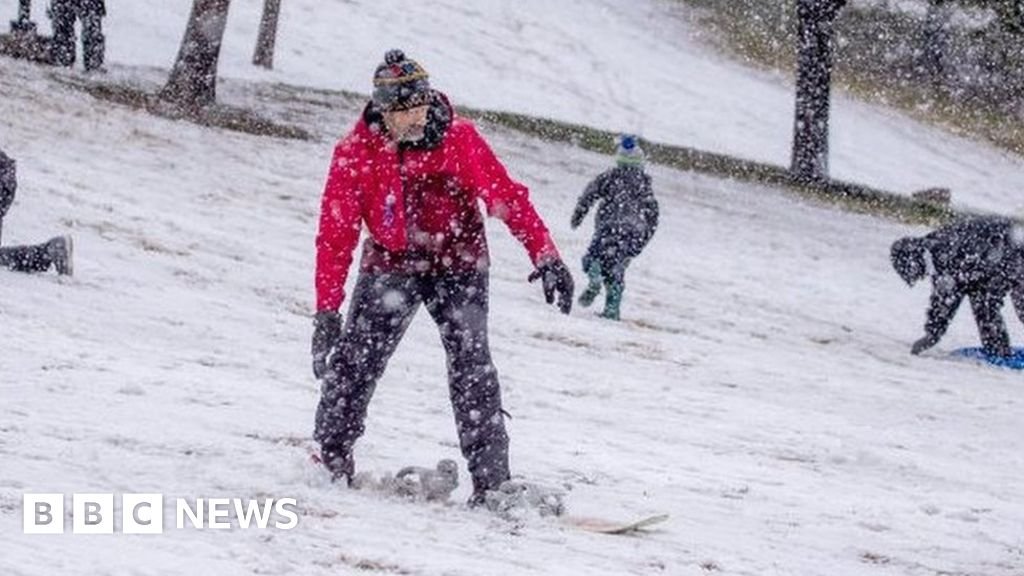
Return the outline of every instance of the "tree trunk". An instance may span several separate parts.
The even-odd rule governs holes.
[[[994,51],[989,57],[995,72],[995,85],[991,91],[998,106],[1005,113],[1017,115],[1024,114],[1024,97],[1021,93],[1024,89],[1024,14],[1024,0],[1001,0],[994,5],[998,23],[994,35]]]
[[[225,28],[230,0],[194,0],[189,20],[176,61],[172,69],[167,83],[160,92],[160,98],[173,104],[183,110],[197,110],[215,102],[218,60]]]
[[[994,10],[1000,23],[1000,27],[1005,31],[1012,34],[1019,34],[1024,33],[1024,0],[1001,0],[994,3]]]
[[[949,42],[949,28],[952,15],[952,10],[948,0],[930,0],[925,19],[921,50],[919,61],[920,70],[932,85],[933,90],[937,90],[945,86],[947,53]]]
[[[272,70],[275,45],[280,9],[281,0],[265,0],[258,36],[253,58],[253,64]]]
[[[800,181],[807,182],[821,181],[828,178],[828,145],[830,101],[830,88],[834,49],[833,40],[835,18],[847,0],[798,0],[797,8],[798,32],[798,52],[794,133],[791,170]]]

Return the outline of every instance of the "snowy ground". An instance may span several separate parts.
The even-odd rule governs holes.
[[[401,47],[428,68],[436,85],[450,93],[456,103],[530,113],[612,129],[635,131],[653,140],[695,147],[788,166],[792,130],[793,90],[791,77],[760,72],[738,65],[710,52],[681,6],[671,0],[502,0],[409,2],[393,0],[289,0],[283,3],[275,71],[267,74],[249,64],[263,0],[233,0],[220,70],[227,76],[273,79],[299,84],[368,92],[372,72],[388,48]],[[831,170],[836,177],[906,193],[932,186],[951,187],[955,203],[1008,214],[1023,209],[1024,162],[992,147],[955,137],[880,107],[866,105],[838,93],[833,103]],[[170,67],[178,47],[192,0],[134,0],[112,3],[107,21],[110,60],[115,63]],[[45,24],[42,1],[36,1],[35,18]]]
[[[950,348],[976,342],[970,315],[963,310],[945,340],[929,357],[913,358],[906,351],[920,329],[928,289],[906,289],[887,265],[888,244],[913,228],[803,204],[774,191],[653,167],[663,218],[658,236],[631,270],[622,324],[604,322],[582,309],[565,318],[543,303],[522,250],[498,223],[492,223],[492,347],[506,396],[515,471],[534,480],[569,485],[571,512],[612,517],[667,511],[673,518],[647,537],[599,537],[535,517],[519,527],[465,509],[389,501],[327,485],[308,465],[305,452],[317,396],[308,357],[315,215],[331,144],[281,141],[205,129],[107,105],[63,87],[37,68],[0,58],[0,146],[18,158],[22,188],[4,227],[5,241],[37,241],[59,232],[73,232],[79,249],[75,278],[0,274],[0,573],[22,576],[62,574],[614,574],[859,575],[868,574],[1020,576],[1024,571],[1024,530],[1021,374],[944,360]],[[296,496],[303,513],[298,528],[289,532],[170,530],[162,536],[27,536],[20,533],[23,492],[159,492],[171,497]],[[427,314],[419,315],[380,384],[357,456],[361,468],[380,471],[458,456],[439,341]],[[524,181],[574,269],[588,236],[567,226],[574,199],[588,179],[610,164],[607,158],[487,128],[487,135],[514,175]],[[356,110],[346,107],[317,132],[343,132]],[[238,86],[224,98],[244,98]]]

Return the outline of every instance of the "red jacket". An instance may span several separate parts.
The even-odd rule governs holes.
[[[335,311],[344,299],[344,285],[363,223],[370,235],[364,243],[361,270],[373,272],[438,273],[478,270],[488,267],[486,240],[478,200],[483,201],[489,215],[503,220],[513,235],[525,246],[534,265],[559,255],[546,227],[529,200],[527,188],[512,179],[470,121],[455,116],[443,95],[433,104],[443,106],[450,121],[436,146],[426,148],[397,146],[383,133],[378,123],[366,112],[349,135],[336,145],[323,196],[316,246],[316,277],[317,311]]]

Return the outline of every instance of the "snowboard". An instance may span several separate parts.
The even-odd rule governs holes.
[[[618,521],[587,517],[565,517],[564,522],[577,528],[590,532],[613,535],[622,535],[640,532],[651,526],[662,523],[670,518],[669,514],[655,514],[628,521]]]
[[[1013,348],[1012,354],[1007,357],[991,356],[985,353],[983,349],[979,347],[968,347],[957,349],[950,353],[952,357],[959,359],[973,360],[979,362],[984,362],[996,366],[1016,370],[1024,370],[1024,348]]]

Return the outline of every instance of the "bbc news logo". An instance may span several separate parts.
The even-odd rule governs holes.
[[[297,503],[294,498],[273,499],[207,498],[187,499],[178,497],[174,502],[176,528],[216,529],[249,528],[290,530],[298,525]],[[114,494],[98,493],[74,493],[72,497],[72,529],[74,534],[114,534],[117,515]],[[164,496],[160,494],[126,494],[120,496],[120,532],[127,534],[161,534],[165,531]],[[23,497],[23,526],[25,534],[61,534],[65,533],[64,494],[25,493]]]

